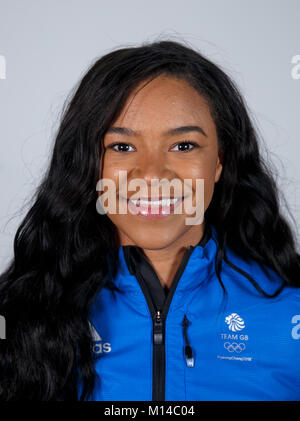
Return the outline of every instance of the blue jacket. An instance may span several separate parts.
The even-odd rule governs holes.
[[[126,260],[123,245],[119,250],[119,263],[117,277],[111,278],[112,286],[103,287],[91,307],[90,320],[94,338],[95,369],[99,376],[92,399],[98,401],[153,401],[171,401],[300,400],[300,365],[299,361],[300,341],[300,288],[285,286],[275,298],[267,298],[254,287],[253,281],[268,294],[272,294],[282,286],[282,279],[273,270],[252,260],[242,259],[229,248],[226,249],[227,260],[222,264],[221,279],[227,292],[226,299],[216,273],[215,262],[218,246],[218,237],[215,228],[211,226],[211,236],[204,246],[191,246],[186,253],[168,294],[163,308],[156,308],[141,280],[131,273]]]

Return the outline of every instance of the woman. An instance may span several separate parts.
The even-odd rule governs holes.
[[[271,173],[260,154],[257,137],[243,100],[234,84],[222,70],[199,53],[186,45],[166,40],[110,52],[98,60],[84,76],[66,110],[57,134],[51,162],[28,213],[17,231],[14,244],[14,258],[0,280],[1,303],[0,312],[7,322],[7,338],[1,341],[1,399],[55,400],[300,400],[300,368],[296,362],[299,351],[297,316],[300,312],[299,295],[300,266],[293,231],[279,209],[278,191]],[[153,195],[150,187],[162,188],[175,178],[183,186],[191,179],[187,193],[174,189],[167,198],[160,190]],[[128,188],[120,174],[126,175],[127,182],[142,180],[139,201]],[[98,183],[99,179],[111,181],[114,186],[104,202]],[[118,209],[125,205],[126,212],[115,212],[114,204],[106,205],[114,197]],[[199,203],[202,210],[200,218],[193,219],[196,210]],[[198,189],[197,180],[204,180],[204,190]],[[189,207],[175,211],[190,198]],[[194,220],[187,224],[188,216]]]

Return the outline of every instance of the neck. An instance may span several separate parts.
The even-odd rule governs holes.
[[[165,247],[158,249],[142,249],[156,273],[163,288],[169,289],[170,287],[184,255],[189,246],[196,246],[203,237],[205,226],[205,221],[202,225],[194,226],[195,229],[191,229],[173,242]],[[121,245],[129,244],[128,243],[125,238],[121,236]]]

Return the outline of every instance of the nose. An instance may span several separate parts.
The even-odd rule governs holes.
[[[147,185],[151,185],[151,180],[158,179],[158,180],[165,179],[170,180],[175,177],[174,171],[169,163],[166,155],[161,151],[149,151],[143,154],[138,157],[136,164],[135,171],[131,174],[136,178],[140,178],[146,181]]]

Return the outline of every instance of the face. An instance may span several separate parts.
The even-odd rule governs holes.
[[[203,231],[203,224],[186,225],[186,218],[193,215],[186,213],[182,201],[182,213],[175,213],[173,204],[165,214],[161,212],[161,204],[157,216],[153,217],[147,205],[140,203],[136,207],[128,199],[139,190],[127,192],[127,200],[121,193],[120,171],[126,171],[128,186],[133,179],[142,179],[149,191],[140,192],[141,196],[148,200],[162,198],[162,189],[158,196],[151,194],[151,181],[155,184],[157,180],[168,180],[179,179],[183,186],[186,179],[193,180],[187,194],[195,206],[197,198],[196,179],[204,179],[204,212],[212,199],[215,184],[220,178],[222,167],[218,153],[218,143],[215,125],[208,106],[204,98],[186,82],[180,79],[161,75],[149,83],[136,93],[145,83],[140,84],[129,96],[120,114],[106,133],[103,140],[104,150],[101,161],[102,178],[113,180],[116,186],[116,205],[123,204],[133,207],[135,211],[122,214],[106,213],[117,228],[122,245],[131,244],[146,249],[161,249],[187,238],[194,238]],[[198,126],[197,130],[183,129],[175,131],[173,129],[185,126]],[[174,199],[184,200],[184,195],[177,195],[171,191],[169,196]]]

